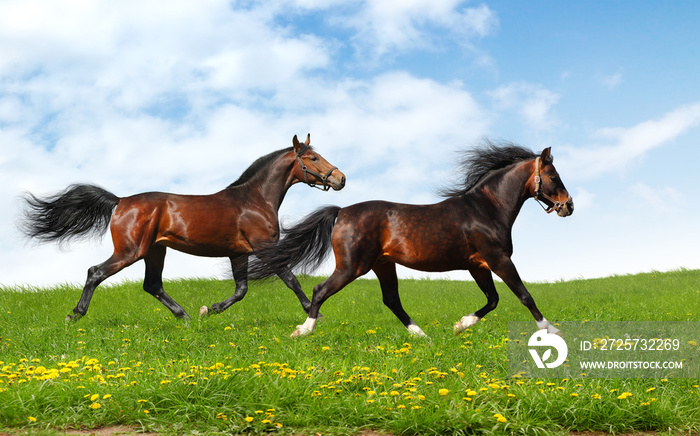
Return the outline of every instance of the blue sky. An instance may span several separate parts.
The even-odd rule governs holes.
[[[257,157],[289,145],[293,135],[311,134],[316,149],[349,177],[344,191],[323,193],[300,185],[291,189],[281,210],[284,223],[295,222],[322,204],[346,205],[373,199],[412,203],[437,203],[436,190],[454,176],[455,151],[475,146],[483,136],[514,141],[537,151],[551,145],[557,167],[577,206],[574,215],[564,219],[544,214],[533,201],[526,203],[514,229],[514,261],[524,279],[535,281],[596,277],[645,271],[700,267],[700,234],[697,229],[700,147],[700,72],[699,3],[691,1],[537,1],[531,2],[435,0],[355,1],[321,0],[218,1],[88,1],[1,0],[0,5],[0,239],[0,284],[82,283],[87,268],[111,255],[111,239],[77,244],[67,250],[25,243],[17,232],[18,197],[22,192],[51,193],[75,182],[94,182],[121,196],[155,190],[184,193],[213,193],[231,183]],[[165,276],[221,276],[225,262],[195,257],[169,252]],[[143,265],[133,265],[114,279],[141,278]],[[466,273],[454,272],[430,277],[469,278]],[[403,277],[424,277],[422,273],[401,269]]]

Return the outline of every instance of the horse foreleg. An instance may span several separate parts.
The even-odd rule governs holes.
[[[374,265],[373,269],[380,283],[383,297],[383,302],[397,317],[404,325],[411,335],[428,337],[422,330],[410,317],[405,311],[402,305],[398,291],[398,281],[396,271],[396,264],[392,263],[381,263],[379,262]]]
[[[549,323],[543,316],[537,307],[532,297],[524,285],[515,267],[510,258],[505,258],[498,263],[496,268],[492,268],[493,272],[497,274],[518,298],[522,304],[528,308],[535,319],[538,329],[546,329],[548,333],[561,335],[561,331]]]
[[[155,245],[149,251],[144,260],[146,265],[145,272],[145,278],[143,284],[143,289],[148,293],[153,296],[171,311],[176,318],[185,319],[190,319],[186,311],[167,294],[163,288],[162,274],[166,250],[166,246]]]
[[[244,298],[248,290],[248,255],[230,258],[235,285],[235,291],[233,295],[227,299],[219,303],[212,304],[210,308],[203,306],[200,309],[200,316],[205,316],[211,313],[221,313],[230,307],[230,306]]]
[[[487,303],[482,308],[475,312],[463,317],[455,323],[453,330],[456,336],[468,328],[474,325],[488,313],[496,308],[499,300],[498,294],[494,284],[491,272],[488,269],[476,268],[469,271],[479,287],[485,295],[487,299]]]

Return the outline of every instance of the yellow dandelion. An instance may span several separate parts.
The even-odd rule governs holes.
[[[625,392],[623,393],[617,397],[619,400],[623,400],[627,398],[632,396],[633,394],[629,392]]]
[[[249,423],[255,420],[254,419],[253,417],[247,417],[243,419],[245,420],[245,421]]]
[[[99,394],[94,394],[90,396],[90,401],[94,402],[95,401],[99,398]]]
[[[503,423],[507,422],[507,420],[502,414],[498,413],[497,413],[493,415],[493,416],[498,422]]]
[[[580,395],[577,393],[571,393],[570,396],[573,397],[577,397]]]
[[[30,422],[37,422],[37,418],[33,417],[34,416],[29,416],[28,419]]]
[[[446,396],[449,392],[449,390],[447,389],[443,388],[438,391],[439,395],[444,396]]]
[[[102,407],[100,403],[93,402],[90,406],[91,409],[96,410]]]
[[[111,398],[113,396],[110,394],[106,394],[102,397],[103,399],[104,400]]]

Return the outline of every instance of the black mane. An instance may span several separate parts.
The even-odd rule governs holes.
[[[530,150],[510,142],[496,143],[490,140],[484,139],[482,144],[473,149],[460,152],[461,159],[458,167],[461,173],[465,173],[465,177],[459,186],[451,188],[444,188],[439,191],[440,195],[444,197],[453,197],[465,194],[472,189],[487,175],[493,171],[507,167],[515,163],[533,159],[535,159],[538,155]]]
[[[243,172],[239,178],[228,186],[228,188],[239,186],[247,182],[253,178],[255,174],[268,167],[272,162],[276,161],[279,156],[292,150],[292,146],[287,148],[275,151],[259,158],[254,162]]]

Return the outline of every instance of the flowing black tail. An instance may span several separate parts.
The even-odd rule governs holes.
[[[27,236],[42,242],[64,242],[104,234],[108,227],[111,216],[120,199],[113,194],[97,186],[79,184],[70,186],[63,191],[45,198],[39,198],[30,193],[25,194],[24,199],[26,206],[22,219],[19,224],[20,230]]]
[[[331,247],[331,237],[336,218],[341,208],[337,206],[327,206],[312,213],[294,227],[282,229],[282,238],[276,243],[254,252],[257,259],[252,260],[249,266],[249,277],[254,278],[266,278],[288,269],[308,273],[312,272],[320,266],[324,260]]]

